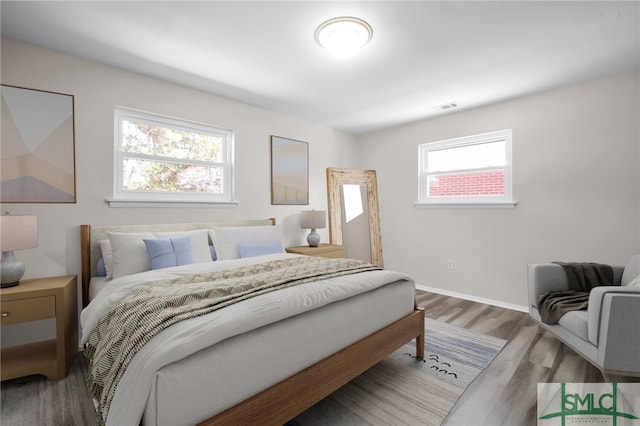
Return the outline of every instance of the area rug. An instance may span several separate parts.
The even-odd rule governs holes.
[[[425,319],[425,359],[415,359],[415,341],[408,343],[363,374],[289,422],[287,426],[304,426],[337,425],[343,426],[378,425],[440,425],[469,384],[483,371],[506,344],[505,340],[482,334],[434,320]]]
[[[469,384],[491,361],[502,348],[506,341],[426,318],[425,359],[415,359],[415,341],[408,343],[362,375],[289,422],[287,426],[424,425],[440,425]],[[86,393],[85,380],[87,365],[84,357],[78,354],[67,378],[52,382],[43,376],[35,376],[3,382],[0,393],[1,403],[0,423],[4,426],[31,425],[83,425],[90,426],[96,423],[93,407]]]

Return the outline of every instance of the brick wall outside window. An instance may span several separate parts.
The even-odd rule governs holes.
[[[481,196],[485,195],[490,196],[501,195],[505,195],[505,174],[504,170],[495,170],[497,171],[459,173],[451,174],[433,175],[429,177],[429,197],[462,196]]]

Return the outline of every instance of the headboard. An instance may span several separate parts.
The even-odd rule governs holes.
[[[80,225],[81,247],[82,287],[82,292],[83,308],[89,303],[89,285],[91,278],[97,275],[97,263],[101,253],[99,241],[103,240],[108,238],[107,232],[120,232],[125,233],[148,232],[160,232],[187,231],[220,227],[255,226],[276,225],[275,217],[270,219],[240,220],[199,223],[158,224],[124,225],[94,226],[87,224]]]

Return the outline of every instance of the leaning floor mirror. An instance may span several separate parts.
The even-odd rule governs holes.
[[[381,238],[376,174],[375,170],[366,170],[339,168],[327,168],[328,211],[330,243],[345,246],[346,257],[367,261],[383,268],[382,246]]]

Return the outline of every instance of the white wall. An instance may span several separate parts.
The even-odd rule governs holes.
[[[357,144],[353,136],[311,123],[179,86],[3,37],[1,57],[1,83],[75,95],[76,166],[77,204],[2,204],[1,209],[16,214],[34,214],[38,216],[39,232],[39,248],[16,252],[26,265],[25,278],[72,274],[80,274],[79,224],[110,224],[163,223],[275,217],[283,228],[285,245],[304,244],[307,231],[299,228],[299,211],[312,208],[327,210],[325,167],[349,167],[356,157]],[[104,201],[112,195],[114,109],[117,105],[210,124],[235,130],[235,192],[238,205],[234,207],[181,208],[110,208]],[[270,195],[270,134],[308,142],[310,159],[310,202],[308,206],[272,206]],[[328,242],[328,230],[319,230],[323,241]]]
[[[512,304],[526,305],[526,263],[556,260],[585,260],[623,264],[631,253],[640,251],[639,97],[639,75],[622,76],[445,116],[358,137],[282,115],[3,37],[1,83],[75,95],[77,204],[5,204],[0,207],[14,214],[37,214],[39,222],[39,248],[17,252],[28,268],[25,278],[80,273],[78,226],[82,223],[105,224],[182,222],[234,218],[276,217],[283,226],[287,245],[303,244],[306,232],[298,228],[299,211],[307,208],[326,209],[325,167],[356,167],[377,169],[385,267],[410,273],[418,284]],[[105,201],[112,194],[113,130],[113,109],[115,104],[235,129],[236,207],[186,208],[109,208]],[[508,128],[514,129],[514,192],[519,203],[515,209],[419,209],[414,206],[417,192],[417,146],[422,143]],[[269,136],[273,134],[310,142],[310,206],[270,206]],[[446,270],[446,258],[455,260],[455,270]],[[328,230],[321,230],[322,241],[328,241]]]
[[[639,90],[640,75],[625,75],[444,116],[367,135],[360,137],[364,165],[377,170],[385,267],[409,273],[418,284],[452,292],[523,306],[527,305],[526,278],[526,263],[554,261],[593,261],[624,265],[630,255],[640,251]],[[513,209],[416,209],[418,144],[513,128],[514,195],[519,204]],[[454,259],[456,269],[447,271],[447,259]]]

